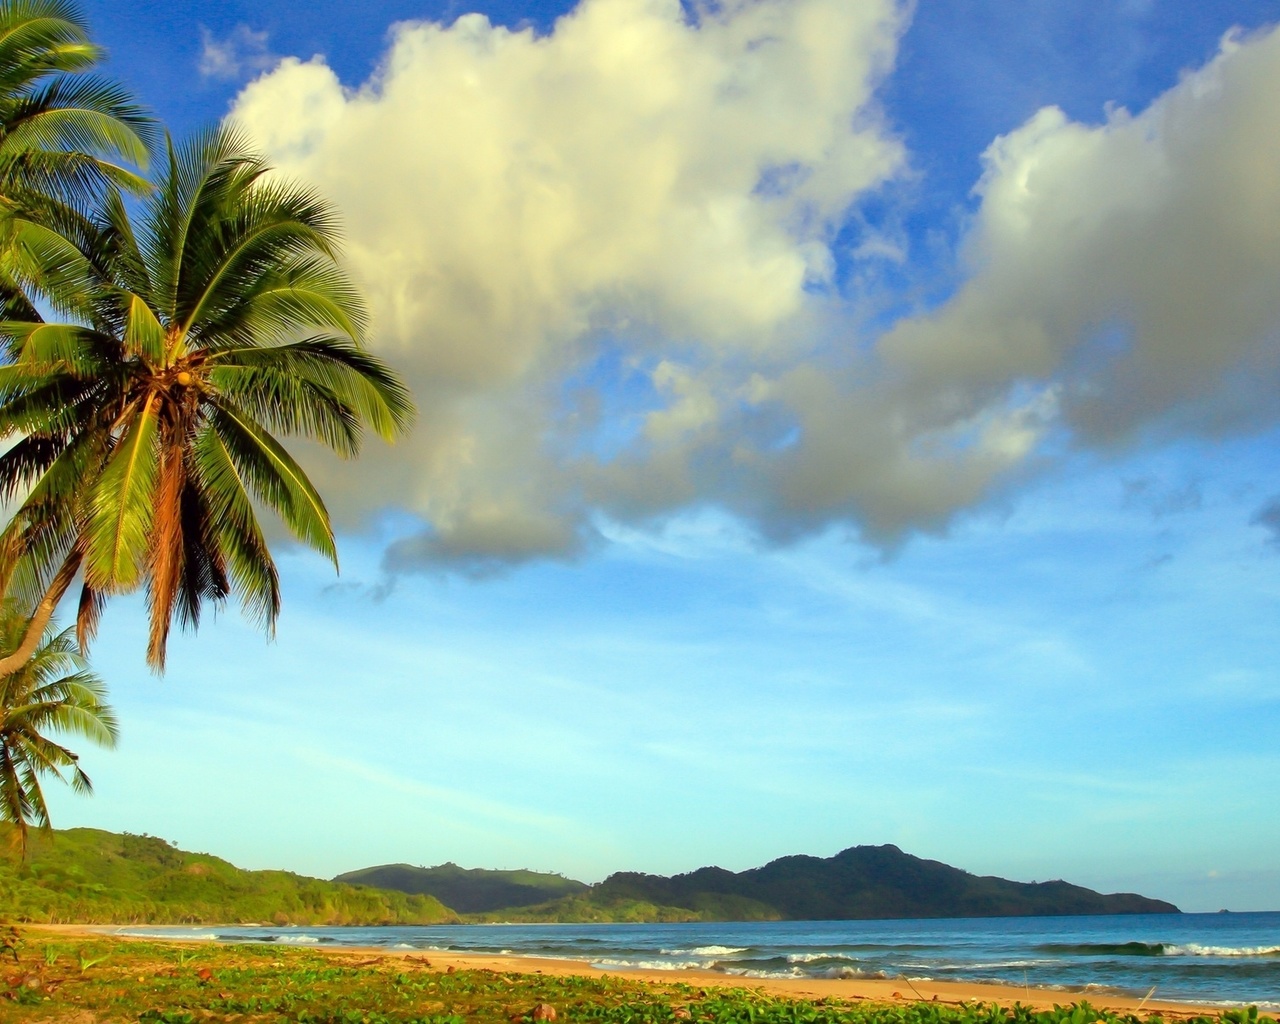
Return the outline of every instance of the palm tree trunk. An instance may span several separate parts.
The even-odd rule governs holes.
[[[84,555],[81,545],[75,544],[50,583],[28,622],[22,641],[12,653],[0,658],[0,677],[7,675],[24,665],[37,648],[58,604],[69,588],[80,568]]]

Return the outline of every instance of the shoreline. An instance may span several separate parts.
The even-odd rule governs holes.
[[[601,968],[581,960],[546,958],[515,954],[462,954],[449,951],[391,949],[383,946],[341,946],[308,944],[286,948],[301,948],[336,959],[429,959],[433,970],[472,970],[558,977],[615,977],[652,985],[682,984],[703,988],[758,990],[783,999],[828,1000],[894,1005],[933,1002],[954,1005],[978,1003],[1006,1006],[1018,1003],[1039,1011],[1086,1000],[1095,1008],[1130,1014],[1157,1014],[1173,1019],[1220,1015],[1225,1010],[1244,1004],[1219,1004],[1127,996],[1102,989],[1072,989],[956,981],[913,981],[906,978],[757,978],[695,968],[672,970],[637,968]],[[23,924],[32,931],[67,936],[180,945],[204,943],[226,947],[236,945],[203,938],[161,938],[124,934],[117,930],[131,925],[48,924]]]

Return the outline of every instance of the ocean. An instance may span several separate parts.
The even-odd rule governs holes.
[[[695,967],[743,977],[875,977],[992,982],[1064,990],[1064,1002],[1097,991],[1144,996],[1153,988],[1157,999],[1224,1005],[1256,1004],[1264,1012],[1280,1012],[1280,912],[942,920],[648,924],[447,925],[424,927],[143,926],[117,929],[125,934],[215,941],[384,947],[395,949],[583,960],[600,969],[650,968],[675,972]]]

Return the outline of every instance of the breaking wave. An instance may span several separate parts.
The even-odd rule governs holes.
[[[1145,957],[1174,956],[1228,957],[1280,957],[1280,947],[1264,946],[1235,947],[1203,945],[1193,943],[1179,944],[1162,942],[1148,943],[1132,941],[1123,943],[1044,944],[1036,947],[1038,951],[1061,955],[1094,956],[1126,956]]]

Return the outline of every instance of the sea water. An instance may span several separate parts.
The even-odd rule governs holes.
[[[875,921],[622,924],[467,925],[356,927],[156,927],[118,929],[128,934],[234,942],[384,947],[406,951],[502,954],[584,961],[600,969],[710,970],[746,978],[819,977],[971,981],[1059,989],[1070,999],[1099,991],[1144,996],[1154,987],[1156,999],[1227,1005],[1255,1004],[1265,1012],[1280,1012],[1280,913],[1241,913]]]

